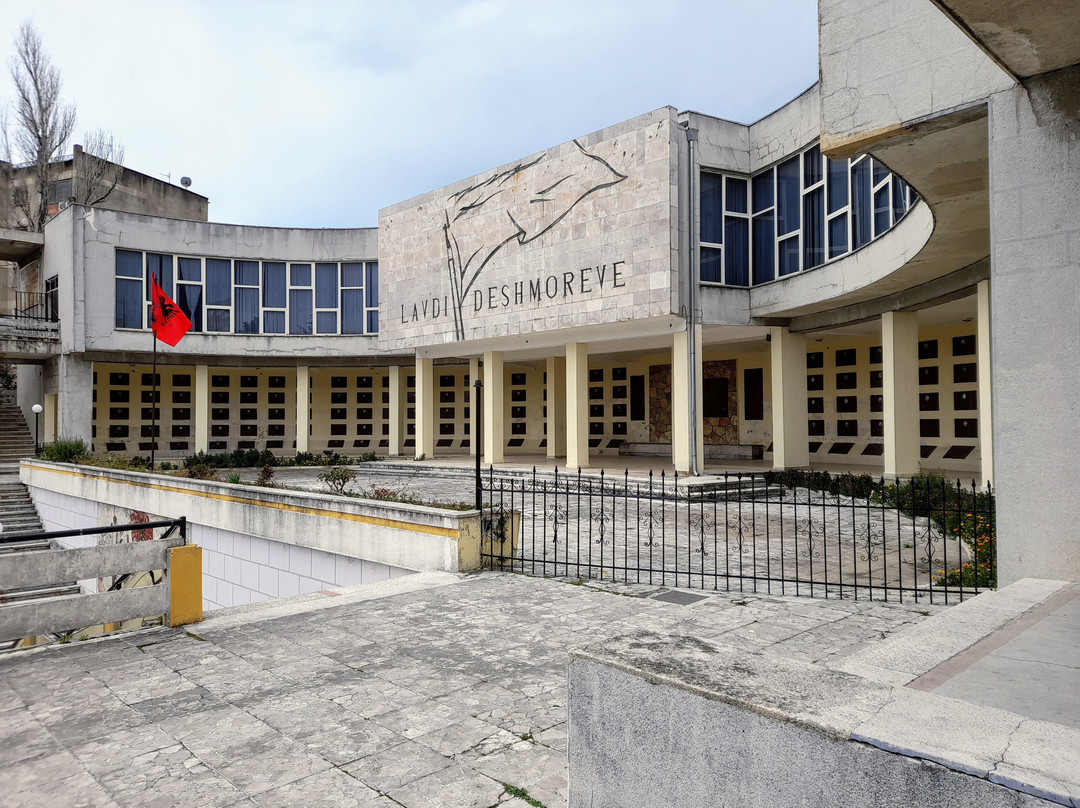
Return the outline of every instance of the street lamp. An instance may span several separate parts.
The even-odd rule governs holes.
[[[43,406],[40,404],[33,404],[32,409],[35,415],[35,455],[40,454],[41,447],[39,438],[40,432],[40,416],[43,410]]]

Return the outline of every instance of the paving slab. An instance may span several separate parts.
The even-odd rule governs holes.
[[[0,747],[7,755],[5,804],[32,805],[406,806],[526,805],[522,793],[550,808],[567,804],[567,670],[569,650],[635,630],[660,628],[734,650],[748,646],[775,654],[816,656],[823,666],[923,623],[944,608],[717,592],[692,603],[651,600],[666,591],[654,586],[572,584],[505,573],[436,574],[407,578],[213,613],[199,626],[154,629],[81,643],[53,646],[0,656]]]

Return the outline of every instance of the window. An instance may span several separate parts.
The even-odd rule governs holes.
[[[286,291],[286,266],[284,262],[262,262],[262,281],[263,333],[270,334],[285,334],[287,296]]]
[[[234,333],[255,334],[259,333],[259,262],[255,261],[235,260],[233,264],[234,274]]]
[[[142,253],[117,249],[115,256],[115,328],[143,328],[143,268]]]
[[[231,332],[232,292],[232,275],[230,260],[208,258],[205,263],[206,279],[205,284],[206,330],[213,332]]]
[[[182,312],[187,316],[191,323],[193,332],[203,332],[203,304],[202,263],[201,259],[180,257],[177,261],[176,292],[176,301]]]
[[[295,335],[308,335],[312,333],[312,269],[311,264],[291,264],[289,268],[289,333]]]

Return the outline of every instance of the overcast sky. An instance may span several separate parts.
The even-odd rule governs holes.
[[[78,103],[79,133],[98,127],[112,130],[126,146],[126,165],[154,177],[193,178],[192,190],[209,197],[211,220],[259,225],[337,227],[374,226],[380,208],[665,105],[750,123],[799,94],[817,79],[816,4],[813,0],[618,0],[523,0],[331,2],[62,2],[6,0],[0,26],[0,54],[7,65],[20,21],[31,18],[64,79],[65,97]],[[0,75],[0,100],[12,99],[10,78]]]

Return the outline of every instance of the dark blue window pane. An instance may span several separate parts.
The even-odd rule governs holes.
[[[269,308],[277,308],[284,309],[286,305],[286,277],[285,264],[281,262],[263,262],[262,267],[263,276],[262,293],[263,306]],[[275,331],[267,333],[283,333],[283,331]]]
[[[772,206],[774,197],[773,178],[773,169],[769,170],[754,177],[752,181],[753,201],[753,208],[755,213],[762,211]]]
[[[782,276],[798,272],[799,270],[799,239],[797,235],[780,241],[778,246],[779,256],[779,274]]]
[[[801,194],[799,157],[797,156],[780,164],[777,169],[777,224],[778,236],[799,230],[800,225],[800,198]]]
[[[235,304],[234,309],[235,315],[234,332],[238,333],[255,334],[259,333],[259,290],[255,288],[236,288],[235,293]]]
[[[146,257],[147,263],[147,279],[146,290],[147,300],[150,300],[151,288],[149,277],[155,276],[166,295],[173,298],[173,256],[163,254],[147,253]]]
[[[818,266],[825,261],[825,240],[824,189],[820,187],[804,195],[803,242],[804,256],[803,267],[807,269]]]
[[[378,262],[367,262],[366,268],[367,307],[377,307],[379,303],[378,276]]]
[[[232,297],[231,272],[230,261],[222,259],[206,259],[206,305],[215,306],[230,306]],[[228,330],[227,323],[223,330]]]
[[[234,261],[235,275],[235,282],[238,285],[251,286],[259,286],[259,262],[255,261],[238,261]]]
[[[832,213],[847,205],[848,199],[848,159],[834,160],[829,159],[828,164],[828,212]]]
[[[379,314],[378,310],[369,310],[367,313],[367,333],[373,334],[378,333],[379,319]]]
[[[340,330],[344,334],[364,334],[364,310],[363,289],[347,289],[342,291],[341,312],[342,321]]]
[[[284,311],[268,311],[263,313],[263,332],[270,334],[285,334],[285,315]]]
[[[747,180],[728,177],[726,198],[727,212],[736,212],[747,213]]]
[[[809,187],[818,182],[822,179],[822,163],[819,145],[815,145],[803,153],[804,187]]]
[[[188,318],[192,324],[192,331],[199,332],[203,331],[203,314],[201,302],[203,291],[201,285],[179,284],[177,290],[177,303],[181,310]]]
[[[142,278],[143,268],[143,260],[142,253],[124,250],[116,250],[115,260],[116,268],[116,275],[138,279]]]
[[[755,285],[773,280],[775,276],[774,258],[775,246],[774,219],[772,212],[754,217],[753,224],[753,272]]]
[[[730,285],[745,286],[749,285],[749,219],[734,217],[726,217],[725,222],[726,251],[725,261],[726,283]]]
[[[700,279],[704,282],[722,282],[723,260],[723,253],[722,249],[707,247],[702,247],[700,251]]]
[[[202,263],[200,259],[192,258],[177,258],[177,280],[196,282],[201,281],[202,277]]]
[[[722,243],[723,212],[722,175],[702,172],[700,176],[700,241],[708,243]]]
[[[311,287],[311,264],[290,264],[290,285],[294,287]]]
[[[886,185],[878,190],[874,195],[874,211],[875,235],[880,235],[890,228],[891,220],[891,208],[889,187]]]
[[[834,258],[844,254],[848,251],[848,237],[847,214],[845,213],[836,217],[829,222],[829,259]]]
[[[341,268],[341,283],[342,287],[363,287],[363,278],[364,266],[362,262],[354,262],[352,263],[342,263]]]
[[[873,162],[873,182],[875,186],[884,180],[888,176],[889,172],[887,168],[875,159]]]
[[[142,328],[142,312],[143,308],[142,295],[142,281],[117,278],[115,284],[115,327],[120,328]]]
[[[905,213],[907,209],[906,200],[907,202],[906,184],[897,177],[894,176],[892,182],[892,201],[894,222],[899,221]]]
[[[851,170],[852,204],[853,223],[852,242],[853,249],[857,249],[868,243],[871,238],[871,200],[870,177],[870,161],[868,157],[852,165]]]
[[[230,329],[230,323],[229,310],[225,309],[208,309],[206,313],[207,323],[207,332],[228,332]]]
[[[337,264],[316,264],[315,268],[316,292],[316,308],[338,308],[338,271]],[[336,333],[336,326],[333,331]]]
[[[310,289],[291,289],[289,295],[289,334],[312,334],[312,293]]]
[[[325,311],[327,312],[318,312],[316,316],[316,321],[317,333],[322,334],[337,334],[337,312]]]

